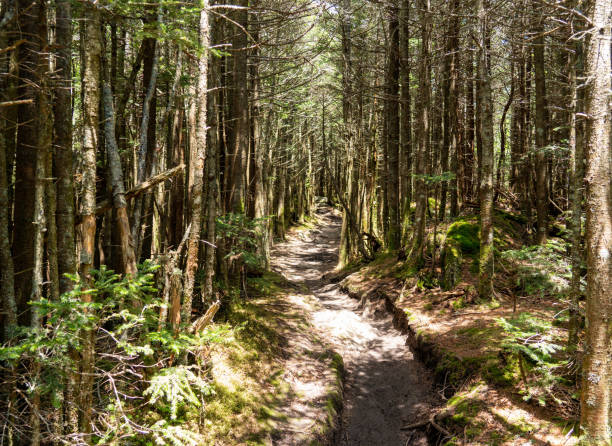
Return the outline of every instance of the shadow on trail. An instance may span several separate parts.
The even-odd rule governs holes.
[[[320,225],[310,232],[290,236],[287,241],[276,245],[273,252],[273,267],[289,280],[308,287],[321,304],[321,308],[312,313],[312,321],[320,337],[328,342],[343,357],[347,374],[340,446],[369,446],[428,445],[425,436],[419,432],[405,432],[400,430],[401,426],[424,418],[434,400],[430,375],[414,357],[405,343],[405,337],[393,327],[391,315],[386,314],[374,317],[359,308],[359,303],[341,292],[338,284],[329,284],[322,279],[323,275],[333,269],[337,263],[341,220],[330,207],[322,207],[319,211]]]

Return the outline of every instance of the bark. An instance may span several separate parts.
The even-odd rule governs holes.
[[[399,85],[399,10],[396,6],[389,9],[389,48],[387,72],[386,89],[387,112],[386,114],[388,167],[386,188],[388,193],[389,227],[387,238],[387,245],[390,250],[397,250],[400,246],[401,237],[399,181],[399,103],[398,99]]]
[[[547,126],[546,95],[544,45],[544,36],[542,35],[544,31],[542,11],[538,11],[539,17],[536,21],[537,25],[534,31],[538,35],[534,42],[533,53],[535,76],[536,103],[535,108],[535,155],[536,189],[537,230],[536,243],[545,245],[548,233],[548,202],[547,179],[547,158],[546,154],[547,140]],[[539,0],[534,0],[534,8],[538,10]]]
[[[157,83],[159,55],[159,44],[153,39],[146,39],[147,45],[143,42],[143,47],[145,47],[145,57],[147,51],[149,51],[149,58],[145,66],[147,72],[147,76],[143,76],[143,81],[146,87],[143,103],[142,117],[140,127],[140,136],[137,165],[137,183],[143,183],[151,174],[154,153],[155,141],[155,114],[156,94],[155,94]],[[132,235],[137,258],[139,258],[142,250],[143,237],[142,216],[148,206],[146,206],[147,201],[142,198],[137,198],[134,204],[133,210]],[[150,54],[151,49],[154,54]]]
[[[247,159],[249,148],[248,89],[248,82],[247,53],[248,39],[245,31],[248,25],[248,14],[247,10],[248,4],[246,0],[237,0],[235,5],[241,8],[235,11],[234,20],[239,26],[234,27],[233,31],[232,48],[233,73],[232,80],[230,116],[231,122],[230,143],[227,164],[227,193],[226,208],[235,213],[241,213],[245,211]]]
[[[430,149],[429,129],[430,125],[429,118],[430,92],[430,64],[429,43],[432,27],[430,13],[430,0],[419,0],[419,8],[421,12],[421,48],[419,66],[419,102],[417,114],[419,120],[417,124],[418,138],[418,149],[415,169],[416,203],[413,239],[410,256],[412,262],[417,265],[422,264],[425,232],[425,223],[427,203],[427,187],[424,179],[427,174],[428,156]]]
[[[74,186],[73,182],[72,123],[72,96],[71,92],[72,76],[72,63],[71,52],[72,34],[71,23],[72,17],[70,0],[58,0],[56,4],[56,44],[58,48],[55,62],[56,66],[54,120],[54,175],[56,179],[56,189],[57,203],[55,215],[58,238],[58,262],[59,288],[60,294],[69,291],[73,285],[73,281],[64,275],[69,274],[74,275],[76,271]]]
[[[473,177],[475,142],[475,130],[476,124],[475,120],[474,95],[474,60],[473,51],[468,51],[468,59],[466,62],[466,67],[467,71],[466,76],[466,113],[465,136],[465,143],[463,157],[459,160],[462,167],[463,196],[461,201],[470,201],[473,197],[474,190]]]
[[[137,272],[136,260],[128,218],[121,161],[115,135],[115,123],[112,99],[113,99],[111,90],[108,85],[103,85],[103,92],[104,134],[105,139],[110,181],[111,183],[113,204],[116,210],[117,226],[121,247],[121,251],[123,272],[127,275],[134,277]]]
[[[83,53],[83,131],[82,154],[82,184],[83,188],[80,213],[82,218],[80,230],[80,259],[79,272],[81,279],[91,285],[90,269],[93,267],[96,229],[95,213],[96,207],[96,154],[98,147],[97,133],[99,128],[100,80],[102,38],[100,27],[100,13],[95,7],[86,7],[83,14],[84,19],[82,23],[84,37],[87,47]],[[81,362],[80,403],[80,418],[79,422],[81,432],[87,433],[91,431],[93,397],[92,390],[93,355],[94,351],[93,334],[90,330],[83,333],[83,346]],[[92,302],[93,295],[86,294],[81,297],[86,302]]]
[[[267,188],[267,180],[268,174],[265,161],[265,153],[266,147],[262,140],[260,121],[263,117],[259,96],[261,87],[260,82],[259,64],[256,57],[251,66],[252,88],[252,106],[251,120],[252,124],[253,166],[252,190],[253,202],[253,217],[259,220],[257,231],[257,252],[262,261],[262,267],[266,270],[270,268],[270,255],[269,222],[264,218],[268,215]],[[209,195],[215,191],[215,171],[211,167],[209,161],[208,170]],[[259,41],[259,23],[254,18],[253,23],[254,29],[252,33],[255,40]],[[209,196],[209,206],[214,204],[215,196]],[[209,230],[214,225],[214,221],[209,223]],[[257,47],[254,51],[254,56],[258,55]],[[207,246],[207,260],[209,248]],[[211,212],[214,214],[214,207]],[[214,243],[213,239],[209,242]]]
[[[587,187],[586,198],[587,303],[586,308],[587,325],[585,343],[585,350],[582,367],[581,424],[585,437],[584,444],[595,445],[609,444],[611,431],[610,420],[611,388],[612,328],[610,317],[612,313],[612,220],[610,170],[610,102],[609,98],[611,86],[610,73],[611,56],[610,51],[610,16],[612,5],[611,0],[593,0],[588,6],[588,15],[592,24],[592,31],[585,50],[585,75],[588,79],[585,96],[585,111],[587,116],[586,165],[585,178]]]
[[[489,35],[487,10],[484,4],[485,0],[477,0],[477,7],[479,34],[479,50],[478,71],[479,93],[480,125],[482,136],[482,145],[480,149],[482,162],[480,189],[480,220],[481,226],[480,235],[479,274],[479,295],[481,299],[486,300],[493,298],[493,276],[494,270],[493,259],[493,175],[494,153],[493,118],[493,103],[491,89],[491,83],[488,66],[488,49],[486,43]]]
[[[202,218],[203,183],[207,137],[207,84],[208,66],[207,51],[203,51],[197,62],[197,78],[196,119],[195,137],[197,145],[190,147],[190,161],[193,165],[193,176],[190,180],[189,186],[191,199],[190,203],[191,227],[187,247],[187,256],[184,279],[183,296],[183,302],[181,310],[181,318],[186,324],[191,322],[192,301],[195,276],[199,261],[199,250]],[[201,48],[207,49],[209,45],[209,29],[207,5],[206,0],[202,4],[199,23],[199,43]]]
[[[455,156],[456,142],[456,134],[454,134],[456,126],[456,116],[458,109],[456,102],[456,72],[456,63],[458,48],[458,17],[457,12],[458,4],[458,0],[453,0],[449,5],[449,23],[446,38],[446,48],[444,58],[444,69],[442,75],[443,111],[443,138],[441,154],[441,174],[449,173],[449,156]],[[443,181],[441,185],[440,199],[438,219],[443,220],[446,214],[447,196],[449,181]],[[451,94],[451,87],[453,91]]]
[[[448,101],[445,106],[445,121],[444,130],[450,140],[448,142],[451,159],[450,172],[456,176],[450,182],[450,213],[451,217],[455,217],[458,213],[458,162],[459,140],[459,119],[458,82],[459,38],[459,1],[455,0],[451,12],[451,22],[449,30],[447,55],[448,61]],[[445,202],[445,191],[447,186],[444,182],[440,210],[440,216],[443,217],[445,207],[441,204]]]
[[[18,96],[32,101],[18,106],[18,118],[14,201],[20,205],[14,207],[14,228],[12,249],[15,272],[15,295],[21,320],[24,325],[29,324],[29,308],[27,304],[32,292],[32,273],[34,265],[34,235],[35,228],[34,201],[36,161],[38,138],[37,117],[38,112],[36,100],[39,79],[37,77],[39,58],[41,51],[39,14],[40,4],[31,0],[18,0],[19,26],[22,38],[27,40],[19,46],[19,77],[21,81],[18,88]]]
[[[584,183],[584,137],[583,120],[578,118],[578,114],[583,112],[582,91],[578,91],[577,82],[578,73],[582,74],[582,42],[577,42],[574,46],[575,52],[570,57],[569,75],[571,100],[569,147],[570,147],[570,180],[571,184],[569,201],[571,209],[570,230],[572,243],[571,250],[571,263],[572,275],[570,289],[570,301],[568,337],[568,349],[573,352],[577,347],[581,321],[579,306],[581,295],[582,259],[582,206]]]
[[[0,291],[2,316],[0,316],[0,324],[3,328],[0,334],[0,342],[7,342],[12,336],[17,323],[17,307],[15,299],[14,276],[14,267],[10,244],[11,236],[10,220],[11,212],[11,205],[9,195],[9,176],[12,177],[12,166],[9,170],[8,158],[14,157],[14,150],[10,150],[11,140],[14,140],[14,127],[11,132],[9,117],[5,110],[1,110],[0,121]],[[10,60],[14,51],[0,59],[2,63],[0,69],[8,73],[10,69]],[[8,46],[8,33],[0,29],[0,47],[4,48]],[[8,80],[4,80],[0,86],[3,90],[2,99],[9,98]]]
[[[499,125],[500,137],[500,153],[497,168],[495,186],[494,201],[496,203],[499,192],[503,185],[504,180],[503,176],[506,148],[506,128],[505,126],[507,114],[514,100],[514,63],[511,61],[511,88],[505,105],[503,109]]]
[[[409,24],[410,16],[410,9],[411,5],[409,0],[403,0],[400,18],[400,82],[401,86],[400,91],[400,150],[401,148],[400,161],[401,165],[400,169],[401,175],[400,179],[401,185],[400,193],[403,231],[404,234],[410,223],[410,208],[412,200],[412,127],[411,104],[410,79],[410,28]]]

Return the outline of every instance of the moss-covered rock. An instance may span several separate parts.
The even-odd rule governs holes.
[[[460,249],[462,254],[474,256],[478,253],[480,248],[479,231],[479,225],[472,219],[459,219],[450,225],[447,232],[446,239],[448,243],[452,242]]]

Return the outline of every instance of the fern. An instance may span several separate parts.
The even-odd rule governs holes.
[[[554,371],[568,362],[561,360],[554,355],[562,350],[563,346],[557,342],[551,331],[553,326],[550,321],[543,320],[528,313],[521,313],[517,318],[507,320],[503,318],[498,319],[498,323],[504,330],[507,335],[501,345],[503,349],[516,355],[521,370],[522,378],[525,384],[524,399],[529,400],[533,398],[537,399],[540,405],[545,405],[547,396],[559,404],[558,398],[553,394],[554,386],[562,381],[560,377],[555,375]],[[536,377],[535,382],[528,384],[526,370],[524,363],[525,359],[532,365],[531,370]]]

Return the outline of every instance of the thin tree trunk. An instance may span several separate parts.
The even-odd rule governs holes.
[[[430,82],[430,65],[429,42],[431,31],[430,0],[418,0],[421,17],[420,23],[421,29],[421,51],[419,65],[419,108],[417,114],[419,118],[417,125],[419,143],[415,169],[416,179],[415,183],[416,189],[416,206],[413,238],[410,256],[411,261],[418,266],[422,263],[425,232],[425,223],[427,203],[427,188],[424,177],[427,173],[427,160],[430,149],[429,128]]]
[[[129,223],[123,178],[123,172],[115,135],[115,123],[112,99],[112,93],[109,85],[103,85],[103,98],[104,130],[110,181],[111,183],[113,203],[116,210],[117,226],[121,247],[122,262],[123,272],[127,275],[134,277],[137,272],[136,260]]]
[[[479,277],[479,295],[481,299],[487,300],[493,298],[493,277],[494,269],[493,260],[493,176],[494,154],[493,117],[493,104],[488,64],[489,59],[487,43],[489,30],[487,11],[484,4],[485,0],[477,0],[477,7],[479,34],[479,52],[478,69],[480,124],[482,139],[482,147],[480,148],[482,164],[481,169],[480,198],[480,221],[481,225],[480,234]]]
[[[582,74],[582,43],[578,42],[574,45],[575,51],[570,57],[569,63],[571,104],[569,145],[570,149],[570,203],[571,209],[570,230],[572,243],[571,252],[571,263],[572,275],[570,289],[570,301],[568,337],[568,349],[573,352],[577,347],[581,321],[579,306],[581,294],[582,260],[582,206],[584,182],[584,147],[583,120],[578,118],[578,114],[582,112],[582,92],[578,90],[577,77]]]
[[[511,87],[508,98],[503,110],[499,125],[500,135],[500,152],[497,169],[496,176],[494,198],[494,202],[496,202],[500,190],[501,190],[503,179],[503,169],[505,160],[506,146],[506,129],[505,125],[507,113],[513,103],[514,93],[514,62],[511,60]]]
[[[400,15],[400,82],[401,86],[400,93],[400,113],[401,117],[400,126],[401,169],[400,167],[401,177],[400,178],[401,186],[400,194],[401,200],[402,224],[402,240],[410,223],[410,208],[412,200],[412,127],[411,104],[410,79],[410,26],[409,26],[411,2],[408,0],[402,0],[402,11]]]
[[[149,48],[153,46],[153,55],[151,55],[149,82],[146,85],[146,91],[143,103],[143,108],[140,129],[140,138],[137,165],[137,183],[143,183],[150,174],[152,166],[153,149],[155,144],[155,137],[154,120],[153,115],[155,112],[154,100],[157,83],[159,51],[159,43],[152,39],[152,43],[149,43]],[[133,210],[132,235],[137,259],[140,258],[143,240],[141,224],[147,201],[144,197],[140,197],[135,200]],[[151,123],[153,123],[153,128],[151,131]]]
[[[190,147],[190,162],[193,166],[193,176],[190,180],[190,210],[191,222],[190,235],[187,246],[187,256],[184,279],[183,296],[183,302],[181,310],[181,319],[186,323],[190,323],[196,270],[198,266],[201,228],[202,224],[202,211],[203,183],[207,137],[207,83],[208,65],[207,52],[203,51],[197,62],[197,84],[196,111],[195,134],[195,145]],[[201,48],[207,49],[209,45],[209,30],[207,2],[204,0],[200,13],[199,30],[199,41]]]
[[[535,146],[536,195],[537,227],[536,243],[540,244],[545,244],[547,239],[548,231],[548,202],[547,179],[547,158],[546,154],[547,138],[547,126],[545,70],[544,66],[545,62],[544,51],[544,36],[543,15],[540,9],[541,7],[539,0],[534,0],[533,4],[539,16],[536,20],[537,25],[534,31],[538,35],[535,40],[533,50],[534,58],[533,56],[535,75],[536,103],[535,110],[536,114],[535,119],[535,135],[536,137]]]
[[[93,266],[94,258],[96,227],[95,213],[96,209],[96,152],[98,148],[98,139],[99,117],[98,110],[100,102],[100,76],[102,39],[100,27],[100,14],[98,8],[86,6],[84,11],[82,24],[84,35],[84,41],[87,45],[83,55],[83,109],[82,180],[83,188],[80,211],[82,218],[80,232],[81,243],[79,273],[81,277],[87,284],[91,284],[90,270]],[[83,338],[83,345],[81,365],[80,398],[80,431],[88,434],[91,430],[93,397],[92,393],[94,352],[93,333],[86,329],[82,334]],[[91,302],[93,296],[85,293],[81,298],[86,302]]]
[[[56,188],[57,203],[56,210],[56,223],[57,229],[59,289],[61,294],[72,289],[73,283],[65,274],[76,274],[75,233],[75,211],[73,178],[72,127],[72,95],[71,91],[72,77],[72,59],[71,55],[72,33],[71,22],[72,18],[70,0],[58,0],[56,4],[56,43],[58,47],[56,61],[56,73],[54,118],[54,175],[57,179]]]
[[[393,5],[389,10],[389,49],[386,88],[387,113],[386,114],[388,167],[386,188],[388,192],[389,226],[389,231],[387,235],[387,243],[388,249],[393,251],[400,248],[401,235],[399,181],[399,130],[399,67],[399,9]]]

